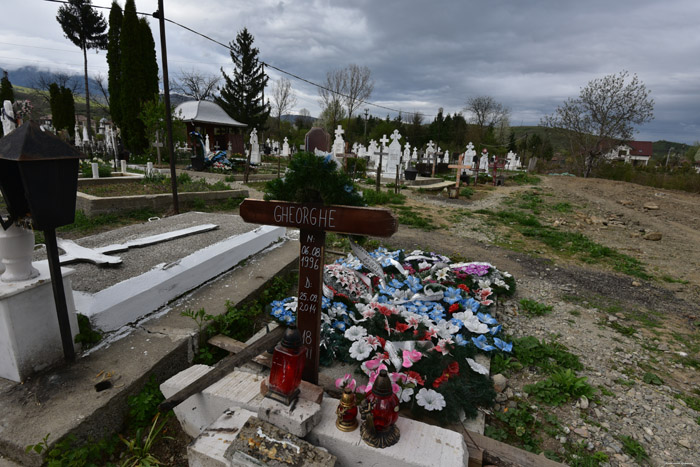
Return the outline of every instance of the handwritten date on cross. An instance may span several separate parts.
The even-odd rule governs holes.
[[[325,240],[325,231],[351,234],[388,237],[398,230],[398,220],[391,211],[383,209],[306,203],[294,203],[279,201],[263,201],[246,198],[240,206],[240,216],[247,222],[266,225],[274,225],[297,228],[300,230],[299,284],[298,288],[297,325],[307,350],[307,359],[303,375],[303,379],[314,384],[318,382],[322,293]]]

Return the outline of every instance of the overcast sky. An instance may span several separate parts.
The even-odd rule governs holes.
[[[253,34],[263,61],[320,84],[328,71],[352,63],[369,67],[376,84],[370,101],[406,112],[421,111],[429,122],[441,106],[447,113],[462,111],[468,96],[490,95],[511,109],[511,125],[535,125],[568,97],[575,97],[590,80],[624,70],[637,74],[650,90],[655,103],[655,120],[639,128],[636,140],[668,140],[692,144],[700,139],[700,0],[444,0],[347,0],[343,1],[303,0],[164,0],[166,17],[228,44],[244,26]],[[39,0],[1,0],[0,5],[0,67],[11,70],[26,65],[83,73],[82,53],[65,38],[55,17],[60,4]],[[183,70],[218,75],[222,66],[229,73],[232,65],[227,49],[166,22],[170,76]],[[314,87],[290,77],[299,101],[294,111],[305,108],[316,116],[319,112],[318,93]],[[88,52],[89,74],[107,74],[105,52]],[[157,9],[157,0],[136,0],[137,11],[151,13]],[[151,17],[151,25],[161,61],[158,23]],[[386,117],[387,110],[365,105],[374,116]],[[110,6],[109,0],[93,0],[93,5]],[[281,74],[268,69],[271,79],[277,79]]]

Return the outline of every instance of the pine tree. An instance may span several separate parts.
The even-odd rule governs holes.
[[[139,21],[140,34],[141,38],[141,50],[142,56],[141,60],[142,68],[142,95],[141,93],[142,102],[152,101],[159,94],[158,79],[158,75],[159,71],[157,61],[154,39],[147,19],[142,17]]]
[[[107,46],[107,36],[104,32],[107,26],[102,15],[96,12],[93,8],[90,0],[68,0],[67,4],[60,7],[58,11],[57,20],[60,24],[66,37],[83,51],[87,125],[89,134],[92,134],[91,122],[87,59],[87,49],[104,50]]]
[[[55,83],[51,83],[49,87],[50,101],[50,105],[53,123],[54,128],[58,131],[66,129],[70,134],[75,125],[75,109],[73,95],[71,90],[63,86],[59,86]]]
[[[253,46],[254,38],[245,27],[236,37],[236,41],[229,44],[231,50],[230,54],[234,65],[233,80],[221,69],[225,83],[220,90],[220,97],[216,97],[216,102],[234,119],[247,124],[249,128],[263,129],[270,114],[270,107],[263,102],[263,95],[268,79],[258,58],[259,50]]]
[[[107,47],[108,79],[109,104],[112,120],[117,126],[121,126],[122,122],[121,115],[121,60],[120,39],[123,17],[123,13],[121,7],[115,0],[112,4],[109,17],[108,43]]]
[[[63,86],[62,85],[60,89],[61,101],[61,106],[63,114],[63,119],[65,123],[65,127],[69,134],[76,124],[75,119],[75,103],[73,93],[71,89]]]
[[[132,153],[141,153],[145,145],[143,124],[138,118],[141,108],[142,76],[141,51],[141,38],[139,20],[136,14],[135,0],[127,0],[125,5],[120,38],[121,60],[121,84],[120,88],[121,116],[122,121],[120,125],[123,143]]]

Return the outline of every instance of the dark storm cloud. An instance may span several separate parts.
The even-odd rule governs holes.
[[[469,1],[364,1],[296,0],[195,1],[168,0],[165,6],[166,16],[228,44],[240,29],[248,26],[264,61],[315,82],[322,82],[327,71],[354,63],[370,67],[376,85],[371,100],[406,112],[417,111],[433,116],[440,107],[451,113],[461,110],[469,96],[491,95],[511,109],[511,124],[535,124],[568,97],[574,97],[590,80],[623,70],[636,73],[649,88],[656,103],[654,121],[640,128],[639,139],[666,139],[689,143],[700,139],[700,35],[696,33],[700,4],[697,0],[629,0],[557,1],[553,0]],[[62,52],[1,44],[0,65],[15,68],[26,64],[82,71],[81,54],[64,38],[54,18],[58,4],[32,0],[4,4],[1,22],[8,43],[66,49]],[[228,50],[170,24],[167,28],[170,71],[177,76],[179,70],[196,70],[209,74],[220,74],[219,69],[232,70]],[[298,108],[305,107],[315,115],[319,113],[318,94],[313,86],[291,79],[299,98]],[[89,55],[91,72],[105,72],[104,53]],[[136,0],[138,11],[149,12],[156,10],[156,0]],[[384,117],[388,111],[369,107],[373,114]],[[281,74],[269,68],[269,75],[275,80]],[[92,0],[95,4],[109,6],[108,0]]]

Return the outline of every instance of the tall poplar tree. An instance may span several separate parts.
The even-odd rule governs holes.
[[[57,131],[66,130],[70,133],[75,125],[75,109],[72,91],[64,86],[60,86],[56,83],[49,84],[50,105],[54,127]]]
[[[141,50],[142,56],[141,60],[142,68],[142,92],[141,96],[142,102],[151,101],[155,99],[159,92],[158,81],[159,83],[158,75],[159,71],[157,63],[155,44],[150,26],[146,18],[142,17],[139,21],[139,25],[141,40]]]
[[[113,121],[117,126],[121,126],[122,121],[121,116],[121,59],[120,40],[123,17],[123,12],[121,6],[114,0],[110,10],[107,51],[108,75],[108,85],[110,113]]]
[[[96,12],[93,8],[90,0],[68,0],[68,2],[60,7],[58,11],[57,20],[61,26],[66,37],[83,51],[87,125],[89,134],[92,134],[89,89],[87,59],[87,49],[104,50],[107,46],[107,36],[105,32],[107,26],[102,15]]]
[[[235,41],[229,43],[231,57],[234,64],[233,80],[221,69],[225,83],[220,90],[220,97],[216,97],[216,102],[234,119],[247,124],[251,128],[262,129],[266,123],[270,113],[270,107],[263,102],[264,89],[269,79],[266,75],[258,58],[259,50],[253,46],[254,38],[245,28],[237,34]]]

